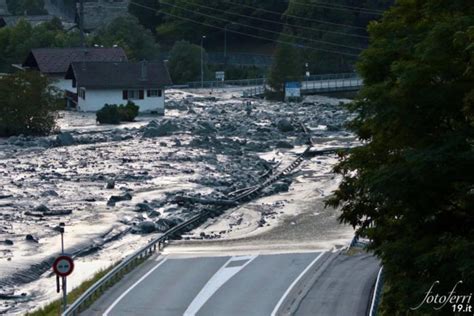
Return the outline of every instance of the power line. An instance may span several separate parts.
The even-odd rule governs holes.
[[[237,22],[230,21],[230,20],[217,17],[203,13],[187,9],[173,4],[167,3],[163,1],[160,1],[160,4],[168,5],[181,10],[207,17],[213,19],[222,21],[228,23],[232,23],[257,30],[275,34],[279,35],[282,33],[271,30],[261,28]],[[356,50],[360,51],[364,48],[333,43],[325,41],[312,39],[305,37],[294,35],[288,34],[284,34],[289,37],[293,37],[293,38],[322,44],[326,45],[330,45],[338,47]]]
[[[237,13],[220,9],[215,8],[186,1],[182,1],[195,6],[196,6],[232,15],[261,21],[277,24],[285,26],[289,26],[297,28],[304,29],[312,31],[320,31],[328,33],[341,35],[344,36],[349,36],[367,39],[369,38],[368,36],[353,34],[342,32],[333,31],[321,29],[310,27],[289,24],[268,19],[250,16]]]
[[[273,39],[262,36],[251,34],[246,33],[234,30],[229,29],[226,31],[233,33],[243,35],[245,36],[272,42],[290,45],[294,47],[304,48],[331,53],[348,56],[355,57],[360,57],[356,54],[343,52],[335,50],[331,50],[309,46],[300,44],[296,44],[292,42],[285,41]],[[197,21],[186,17],[180,16],[166,12],[162,11],[130,1],[130,4],[147,9],[149,9],[163,14],[169,16],[179,19],[184,20],[209,27],[218,29],[225,30],[224,28],[214,25],[203,22]]]
[[[336,23],[311,18],[303,17],[295,15],[287,14],[283,14],[284,17],[288,17],[301,20],[303,21],[314,22],[324,24],[337,26],[351,28],[366,30],[366,28],[352,25]],[[231,4],[256,10],[260,10],[260,11],[279,16],[282,16],[282,13],[258,7],[256,7],[248,5],[241,3],[233,2],[229,0],[225,0],[225,2]]]
[[[352,11],[375,15],[382,15],[383,11],[381,10],[371,9],[360,7],[346,5],[334,4],[326,2],[320,2],[304,3],[292,0],[289,4],[294,4],[304,6],[315,7],[319,7],[329,9],[344,11]]]

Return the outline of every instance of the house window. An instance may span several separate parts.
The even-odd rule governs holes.
[[[160,89],[152,89],[147,91],[147,97],[162,97],[162,90]]]
[[[86,89],[84,88],[80,88],[79,91],[79,97],[85,100],[86,98]]]
[[[134,89],[131,89],[127,90],[123,90],[123,99],[126,100],[133,100],[144,99],[144,90]]]

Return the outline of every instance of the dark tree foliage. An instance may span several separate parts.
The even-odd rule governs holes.
[[[253,28],[249,28],[248,25],[262,29],[267,29],[278,32],[282,29],[281,25],[259,20],[248,18],[254,17],[281,22],[281,16],[266,12],[261,9],[270,10],[277,12],[282,13],[287,9],[287,2],[279,0],[265,0],[261,1],[245,0],[221,1],[191,0],[187,1],[173,0],[164,0],[160,2],[160,16],[163,22],[157,27],[157,34],[160,39],[173,41],[183,39],[195,42],[199,41],[202,35],[208,35],[208,41],[221,43],[225,27],[231,30],[272,39],[276,39],[278,34],[267,32]],[[253,37],[249,37],[233,34],[233,38],[239,37],[244,40],[251,41]],[[219,28],[210,27],[203,24],[215,26]],[[198,21],[194,23],[188,20]],[[164,13],[173,14],[171,16]],[[189,19],[184,21],[182,18]],[[208,7],[216,9],[215,11]]]
[[[11,75],[7,75],[0,77],[0,137],[19,135],[47,135],[55,129],[56,110],[58,109],[59,101],[58,95],[56,90],[50,86],[50,82],[47,77],[42,76],[39,72],[32,71],[20,72]]]
[[[105,104],[103,108],[96,112],[96,120],[101,124],[120,124],[121,119],[117,104]]]
[[[284,31],[299,37],[298,43],[317,49],[303,49],[304,61],[309,64],[309,69],[312,74],[350,72],[355,71],[355,63],[360,52],[367,47],[368,43],[366,28],[370,21],[380,19],[380,14],[372,14],[364,10],[386,10],[395,0],[364,0],[360,1],[346,0],[335,0],[330,2],[321,0],[290,0],[287,11],[283,15],[283,19],[287,24]],[[329,8],[333,7],[352,6],[347,9],[339,9]],[[295,16],[302,17],[308,20],[295,18]],[[317,6],[318,2],[323,6]],[[364,8],[359,10],[356,8]]]
[[[49,47],[73,47],[79,45],[80,41],[78,32],[65,32],[59,24],[57,19],[54,19],[50,22],[41,24],[35,27],[24,20],[22,20],[13,27],[0,28],[0,72],[8,72],[12,70],[11,64],[21,64],[24,60],[32,48]]]
[[[268,78],[268,83],[271,89],[269,92],[270,97],[278,99],[284,99],[285,83],[288,82],[301,81],[304,74],[304,69],[300,50],[295,44],[279,44],[274,53],[274,60]],[[291,42],[291,38],[285,36],[281,37],[282,42]]]
[[[335,171],[343,175],[343,180],[329,205],[342,205],[341,220],[358,228],[358,234],[369,237],[373,242],[370,247],[382,259],[386,274],[386,284],[382,302],[383,315],[406,315],[411,307],[419,306],[433,282],[439,281],[434,294],[446,295],[460,279],[465,282],[456,289],[458,294],[471,294],[474,289],[474,50],[474,6],[471,0],[399,0],[379,23],[372,23],[369,28],[371,39],[370,47],[363,53],[357,68],[366,83],[358,98],[349,108],[357,115],[351,126],[364,144],[343,157]],[[450,304],[439,311],[433,309],[433,305],[425,304],[412,315],[454,315]]]
[[[150,31],[155,32],[157,27],[161,21],[161,17],[157,14],[160,7],[158,0],[135,0],[129,4],[129,12],[136,17],[143,26]]]
[[[200,79],[201,67],[201,47],[190,43],[186,41],[177,41],[171,50],[168,65],[168,67],[173,83],[184,83]],[[203,54],[204,64],[206,61],[206,56],[204,51]]]
[[[108,25],[98,30],[97,34],[92,38],[91,43],[110,47],[117,45],[125,50],[129,59],[138,61],[141,60],[155,60],[159,58],[159,46],[150,30],[145,29],[138,21],[135,17],[119,17],[115,19]]]

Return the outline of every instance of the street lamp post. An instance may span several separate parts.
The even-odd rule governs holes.
[[[204,69],[203,60],[204,56],[203,51],[203,42],[206,37],[204,34],[201,38],[201,88],[205,87],[204,86]]]

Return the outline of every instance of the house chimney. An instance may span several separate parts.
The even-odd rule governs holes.
[[[141,64],[141,75],[140,80],[145,81],[147,80],[147,64],[146,60],[142,60],[140,64]]]

